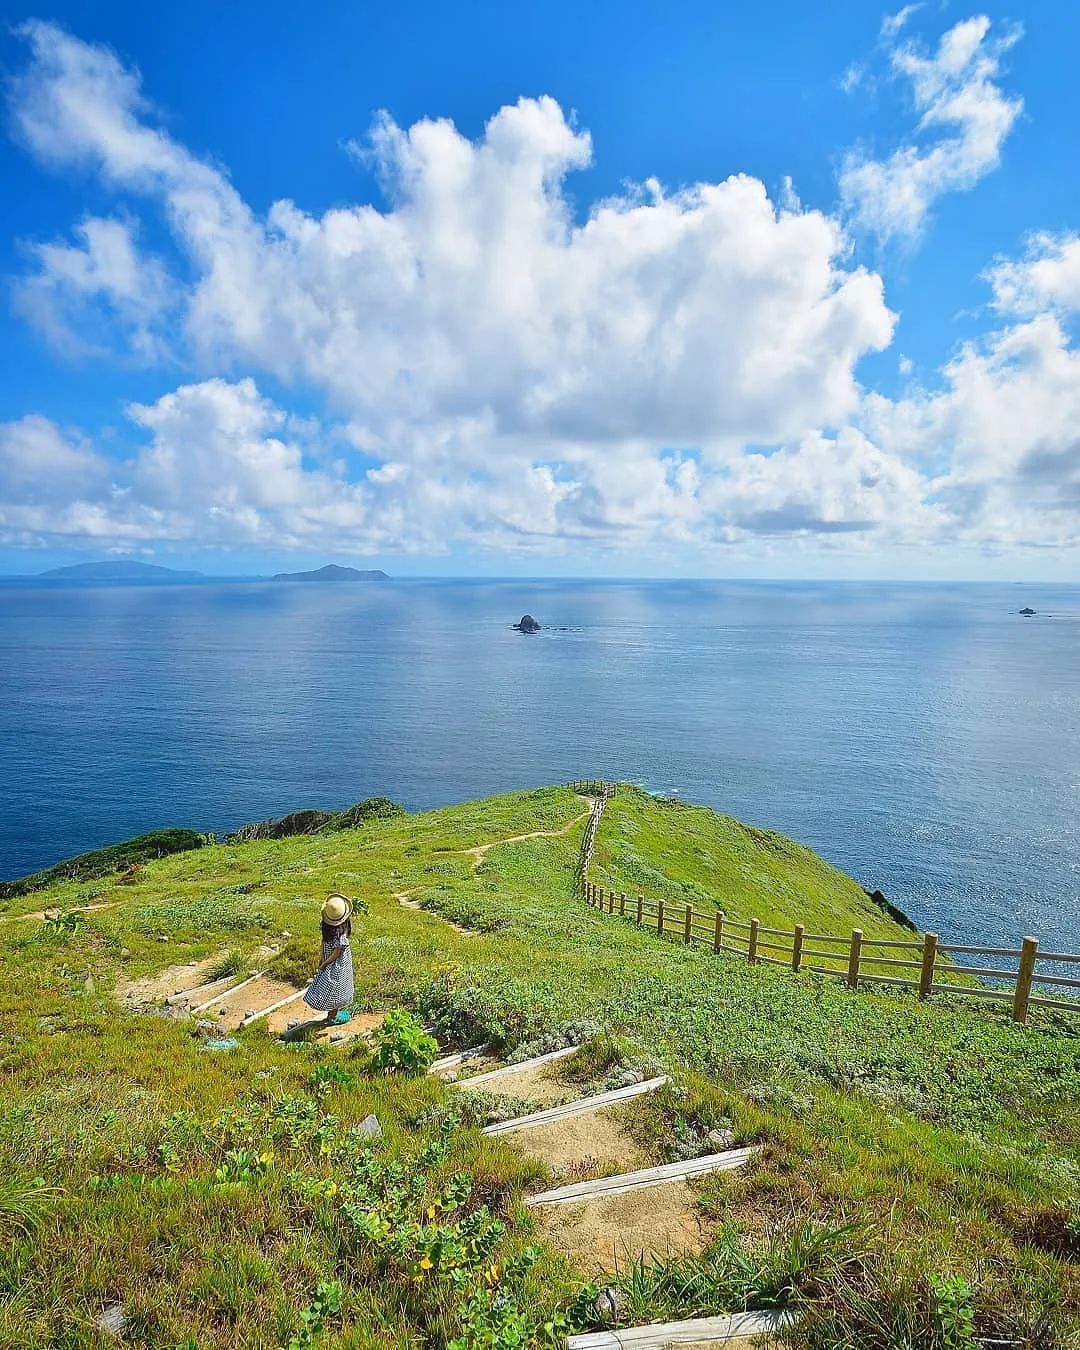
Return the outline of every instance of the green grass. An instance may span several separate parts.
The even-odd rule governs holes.
[[[858,884],[812,851],[777,833],[749,826],[729,816],[683,802],[652,798],[637,789],[625,787],[607,803],[598,836],[591,877],[602,885],[635,896],[640,893],[712,914],[719,907],[730,918],[746,922],[753,918],[770,927],[789,929],[798,921],[810,932],[847,934],[856,926],[868,937],[910,941],[913,933],[883,913]]]
[[[574,888],[583,804],[565,789],[539,789],[321,835],[216,845],[146,863],[132,880],[65,881],[8,904],[7,914],[112,902],[70,931],[29,919],[0,923],[0,1175],[15,1178],[7,1221],[0,1192],[0,1345],[103,1346],[93,1318],[114,1300],[129,1311],[132,1341],[154,1347],[284,1345],[303,1333],[305,1310],[322,1308],[324,1346],[447,1346],[496,1316],[484,1285],[466,1302],[426,1271],[415,1284],[415,1248],[390,1253],[344,1218],[329,1187],[384,1205],[342,1140],[372,1110],[385,1128],[379,1161],[399,1165],[426,1200],[459,1171],[470,1178],[470,1198],[445,1216],[453,1231],[481,1206],[508,1227],[496,1244],[502,1307],[540,1323],[572,1307],[581,1279],[552,1254],[516,1261],[535,1239],[519,1197],[543,1169],[463,1120],[445,1127],[455,1098],[430,1078],[375,1074],[365,1057],[282,1045],[252,1027],[234,1053],[208,1054],[183,1022],[122,1012],[111,997],[113,983],[214,954],[244,970],[265,941],[283,944],[274,970],[299,980],[309,976],[318,940],[318,905],[330,889],[365,898],[371,909],[353,931],[358,1008],[409,1007],[435,1026],[443,1047],[489,1042],[524,1055],[605,1030],[578,1065],[589,1076],[626,1062],[662,1061],[674,1085],[635,1104],[630,1125],[655,1155],[700,1148],[710,1128],[767,1146],[756,1164],[704,1183],[700,1202],[727,1242],[683,1269],[640,1272],[641,1306],[679,1312],[681,1287],[712,1291],[710,1308],[764,1293],[735,1288],[747,1269],[769,1272],[815,1300],[803,1345],[946,1346],[939,1310],[969,1298],[977,1334],[1060,1348],[1080,1327],[1080,1042],[1064,1014],[1017,1028],[992,1008],[849,990],[842,984],[684,947],[582,905]],[[694,807],[672,807],[628,791],[606,808],[593,873],[603,883],[789,927],[794,921],[886,937],[906,934],[849,879],[796,845]],[[478,868],[466,849],[533,830],[563,830],[561,835],[493,846]],[[280,1122],[300,1098],[316,1104],[293,1140]],[[817,1255],[806,1234],[847,1233]],[[341,1283],[340,1308],[316,1293],[328,1281]],[[796,1272],[791,1244],[799,1238],[809,1255]],[[396,892],[410,892],[425,909],[401,907]],[[343,1073],[312,1076],[324,1061]]]

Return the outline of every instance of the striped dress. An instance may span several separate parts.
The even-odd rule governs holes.
[[[342,948],[342,955],[317,973],[304,997],[304,1002],[314,1010],[326,1012],[336,1011],[349,1006],[354,998],[354,982],[351,950],[348,935],[344,931],[322,944],[321,961],[325,961],[337,948]]]

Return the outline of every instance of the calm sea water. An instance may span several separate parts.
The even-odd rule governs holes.
[[[386,794],[413,810],[585,774],[624,779],[698,800],[803,840],[869,887],[880,887],[924,926],[982,942],[1035,933],[1054,947],[1080,950],[1080,588],[851,584],[412,581],[341,589],[252,583],[153,586],[0,582],[0,876],[17,874],[151,828],[179,824],[218,831],[304,806],[341,807],[367,795]],[[551,627],[529,638],[508,627],[526,610]],[[1040,612],[1033,620],[1016,614],[1027,603]]]

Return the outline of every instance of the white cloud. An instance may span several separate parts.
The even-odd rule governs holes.
[[[911,16],[923,7],[920,2],[906,5],[896,12],[885,17],[882,21],[880,31],[881,38],[886,41],[892,41],[906,25]]]
[[[49,419],[38,415],[29,415],[16,421],[0,423],[0,499],[18,496],[30,501],[48,504],[88,491],[98,491],[109,482],[108,464],[80,436],[66,434]]]
[[[937,522],[936,514],[919,506],[918,473],[850,428],[831,438],[817,434],[772,454],[717,453],[705,464],[697,456],[656,452],[648,442],[621,443],[617,455],[579,455],[572,466],[496,461],[486,469],[462,472],[445,464],[388,462],[350,483],[338,468],[311,468],[309,437],[322,433],[309,422],[298,423],[260,394],[251,378],[232,382],[216,378],[179,388],[149,405],[131,405],[129,413],[144,442],[124,461],[107,460],[41,417],[0,425],[0,542],[13,543],[84,540],[116,547],[154,540],[209,546],[251,546],[359,553],[390,551],[440,552],[460,539],[488,548],[548,551],[569,542],[608,545],[736,542],[752,538],[850,534],[888,527],[891,536],[923,534]]]
[[[896,237],[912,239],[919,235],[935,201],[945,193],[969,190],[999,163],[1002,146],[1023,109],[1022,99],[1007,97],[996,82],[1003,57],[1020,35],[1019,29],[991,38],[989,19],[981,15],[960,22],[943,35],[934,54],[927,55],[913,42],[895,44],[894,39],[911,11],[910,5],[882,27],[893,72],[910,82],[914,109],[919,115],[917,130],[929,143],[903,145],[881,160],[853,150],[845,156],[840,176],[840,195],[855,224],[885,239]]]
[[[101,346],[99,321],[144,352],[175,355],[194,372],[185,385],[127,411],[135,439],[126,459],[110,458],[41,417],[0,425],[0,541],[88,540],[96,547],[136,547],[155,541],[344,554],[439,551],[457,545],[550,554],[564,548],[770,547],[778,539],[853,550],[970,541],[975,548],[1077,542],[1078,357],[1049,308],[1070,306],[1075,240],[1040,236],[1021,262],[998,261],[991,275],[999,310],[1027,319],[962,350],[944,370],[942,388],[893,401],[863,393],[855,376],[859,357],[889,344],[893,323],[878,276],[850,263],[850,243],[837,221],[802,206],[787,182],[775,204],[758,181],[742,175],[669,193],[652,180],[576,214],[565,183],[593,154],[590,138],[550,99],[525,99],[498,111],[475,141],[441,120],[400,127],[384,116],[354,155],[378,175],[388,206],[348,205],[314,216],[288,200],[256,214],[224,176],[155,126],[134,75],[114,56],[47,25],[28,27],[34,60],[13,83],[12,118],[25,145],[50,164],[90,167],[119,195],[124,214],[82,221],[74,244],[39,244],[21,294],[26,313],[55,334]],[[934,57],[895,46],[892,64],[910,79],[925,130],[959,129],[926,151],[909,148],[915,172],[901,192],[903,151],[879,166],[888,189],[878,203],[882,227],[917,229],[937,194],[984,170],[1019,111],[992,83],[1007,40],[991,41],[985,20],[970,20],[947,33]],[[160,207],[182,261],[171,267],[140,252],[134,208]],[[300,421],[259,390],[297,385],[323,412]]]
[[[83,44],[49,24],[24,28],[34,59],[13,84],[13,119],[23,141],[44,160],[95,167],[106,183],[159,202],[196,278],[183,301],[191,360],[211,371],[233,363],[313,386],[363,433],[368,450],[396,458],[425,458],[433,447],[486,464],[499,455],[600,454],[617,439],[647,438],[660,446],[734,440],[775,441],[845,417],[857,404],[856,361],[889,342],[893,320],[884,303],[880,277],[846,263],[846,242],[837,223],[792,201],[778,211],[759,182],[742,175],[668,194],[655,182],[597,204],[579,224],[563,189],[566,175],[590,162],[591,142],[550,98],[524,99],[495,113],[478,141],[467,140],[448,121],[421,121],[406,129],[380,117],[364,153],[376,169],[391,205],[385,212],[362,204],[312,216],[288,200],[275,203],[263,219],[247,207],[220,170],[199,160],[150,122],[136,76],[104,49]]]
[[[994,292],[994,307],[1001,313],[1017,315],[1032,315],[1049,310],[1065,312],[1080,311],[1080,234],[1055,235],[1041,231],[1029,240],[1026,255],[1023,260],[998,259],[988,275]]]
[[[63,352],[74,355],[105,354],[116,338],[147,360],[162,357],[165,345],[151,331],[164,314],[170,288],[161,262],[138,253],[134,226],[125,220],[87,217],[76,227],[77,245],[58,242],[33,244],[30,250],[38,270],[15,283],[14,307]]]
[[[945,388],[894,403],[875,395],[867,397],[863,418],[864,429],[889,453],[919,460],[930,477],[929,496],[951,514],[955,540],[1004,547],[1071,547],[1080,544],[1080,355],[1055,317],[1045,314],[966,345],[944,369]]]

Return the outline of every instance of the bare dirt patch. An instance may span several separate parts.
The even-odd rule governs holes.
[[[560,1082],[554,1075],[555,1065],[540,1065],[522,1069],[519,1073],[508,1073],[480,1086],[493,1096],[503,1095],[536,1103],[543,1107],[562,1104],[582,1096],[580,1088]],[[462,1078],[458,1081],[463,1088],[468,1086],[469,1078]]]
[[[298,991],[295,985],[264,976],[238,989],[206,1012],[206,1016],[220,1021],[221,1026],[234,1030],[238,1028],[243,1019],[251,1013],[264,1009]],[[298,1015],[294,1008],[293,1019]],[[279,1010],[287,1013],[289,1008]]]
[[[510,1138],[527,1153],[540,1159],[551,1168],[555,1185],[588,1180],[636,1169],[649,1164],[612,1110],[602,1110],[516,1131]]]
[[[711,1227],[699,1211],[694,1190],[685,1182],[676,1182],[608,1197],[599,1197],[577,1204],[544,1206],[535,1211],[539,1224],[550,1242],[593,1275],[622,1269],[642,1258],[702,1251],[711,1236]]]
[[[315,1014],[301,1000],[276,1011],[264,1019],[271,1033],[281,1035],[286,1039],[308,1040],[321,1044],[344,1044],[368,1035],[381,1025],[385,1017],[385,1012],[365,1013],[354,1012],[346,1024],[327,1026],[323,1015]]]
[[[173,965],[155,975],[118,982],[115,993],[119,1000],[131,1008],[161,1003],[174,994],[195,990],[207,985],[207,976],[221,960],[224,953],[217,953],[195,962]],[[213,990],[208,990],[206,997],[213,997]]]

